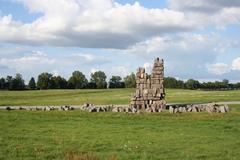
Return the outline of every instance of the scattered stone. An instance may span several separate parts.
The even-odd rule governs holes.
[[[174,109],[171,105],[169,108],[169,111],[172,115],[174,113]]]
[[[12,110],[11,107],[7,106],[9,107],[6,107],[6,110],[11,111]]]
[[[20,107],[19,106],[19,110],[26,110],[26,108]]]
[[[116,107],[112,109],[112,112],[118,112],[118,108]]]

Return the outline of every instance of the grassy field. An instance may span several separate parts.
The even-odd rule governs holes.
[[[228,114],[210,114],[205,112],[197,113],[170,114],[166,111],[159,114],[136,114],[114,113],[90,113],[77,110],[73,111],[53,111],[49,112],[39,111],[12,111],[0,110],[0,160],[24,159],[41,159],[94,160],[134,160],[138,159],[145,160],[165,159],[196,160],[202,159],[219,160],[238,160],[240,156],[240,105],[230,105],[231,110]],[[97,104],[127,104],[133,89],[122,89],[118,90],[64,90],[30,91],[18,92],[0,91],[0,105],[50,105],[81,104],[85,102],[89,102]],[[203,91],[177,90],[167,90],[167,98],[168,102],[185,102],[189,103],[217,101],[240,101],[240,91],[213,91],[209,92]]]
[[[139,159],[144,160],[165,159],[198,160],[196,159],[226,160],[238,160],[240,156],[240,140],[239,136],[240,130],[240,106],[234,104],[230,113],[224,114],[194,113],[177,114],[173,115],[166,112],[158,114],[135,114],[113,113],[90,113],[79,111],[71,111],[67,112],[57,111],[48,112],[38,111],[0,111],[0,159],[65,159],[84,160],[84,158],[90,160],[106,159],[107,160],[132,160]]]
[[[109,89],[107,90],[48,90],[26,91],[0,91],[0,106],[13,105],[81,105],[87,102],[97,104],[128,104],[132,93],[134,92],[134,89]],[[208,91],[188,90],[170,89],[166,90],[167,97],[167,101],[170,103],[180,102],[181,103],[195,103],[225,101],[240,101],[240,90],[230,91]]]

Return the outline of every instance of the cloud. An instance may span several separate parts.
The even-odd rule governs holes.
[[[163,58],[165,61],[165,71],[167,76],[171,76],[185,78],[183,79],[194,78],[199,79],[204,77],[215,76],[217,72],[208,72],[206,65],[210,64],[214,64],[217,59],[218,55],[223,55],[227,53],[233,44],[231,41],[224,39],[217,34],[192,34],[181,34],[167,35],[160,37],[155,37],[145,41],[139,43],[123,51],[117,51],[120,53],[126,53],[123,55],[130,55],[135,56],[140,65],[146,63],[144,67],[149,68],[150,64],[151,64],[153,59],[157,57]]]
[[[217,29],[218,28],[224,28],[226,25],[231,24],[240,24],[240,1],[236,0],[168,0],[169,8],[173,10],[180,11],[186,14],[186,17],[188,17],[195,21],[199,26],[204,27],[212,25],[215,25]]]
[[[91,67],[99,68],[106,64],[110,63],[110,59],[106,57],[89,53],[83,53],[71,54],[64,56],[56,57],[52,57],[47,53],[39,51],[32,51],[27,48],[24,49],[28,52],[24,52],[22,55],[22,51],[20,48],[20,52],[13,52],[15,56],[9,55],[5,55],[4,57],[0,56],[0,68],[1,74],[0,76],[13,75],[16,73],[21,73],[25,77],[29,78],[33,76],[37,77],[37,75],[43,72],[48,72],[54,75],[60,75],[68,78],[74,70],[79,70],[87,75],[91,69]],[[5,49],[11,51],[18,51],[18,49],[8,47],[10,48]]]
[[[3,58],[11,58],[18,57],[18,56],[23,54],[27,52],[29,52],[29,50],[23,47],[10,47],[0,46],[0,57]]]
[[[43,15],[31,23],[23,23],[19,21],[14,21],[11,15],[4,16],[0,18],[0,42],[4,42],[21,44],[34,45],[68,46],[95,48],[125,48],[138,42],[153,36],[168,33],[187,31],[193,30],[196,27],[192,21],[188,20],[182,12],[166,9],[149,9],[142,6],[137,2],[132,5],[128,4],[122,5],[110,0],[91,0],[87,2],[83,0],[53,0],[49,1],[45,0],[38,1],[32,0],[16,0],[20,3],[25,5],[32,12],[39,12]]]
[[[150,75],[151,71],[152,67],[153,69],[153,64],[148,62],[146,62],[145,64],[144,62],[143,68],[145,68],[146,73],[149,73]]]
[[[0,65],[9,66],[7,67],[15,69],[19,72],[24,71],[28,71],[38,67],[43,66],[47,64],[50,65],[54,63],[55,63],[55,61],[54,59],[50,59],[47,55],[37,51],[36,51],[32,53],[32,54],[18,58],[0,58]]]
[[[113,67],[110,71],[109,75],[117,76],[115,75],[119,76],[124,77],[130,74],[129,67],[125,66],[117,66]]]
[[[170,8],[178,10],[187,11],[197,12],[208,13],[217,12],[223,9],[223,8],[227,8],[240,7],[240,1],[236,0],[168,0],[168,1]]]
[[[223,63],[217,63],[208,65],[207,64],[207,68],[210,73],[217,75],[221,75],[226,73],[230,71],[230,68],[227,64]]]
[[[233,70],[237,70],[240,71],[240,57],[239,57],[235,59],[234,59],[232,63],[232,66]]]
[[[64,59],[64,63],[66,64],[73,65],[82,64],[80,65],[89,64],[87,65],[94,64],[102,64],[107,63],[111,60],[106,57],[102,56],[98,56],[94,54],[86,53],[78,53],[76,54],[72,54],[69,56],[68,56]]]

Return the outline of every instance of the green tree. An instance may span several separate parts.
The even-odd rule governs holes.
[[[5,88],[11,90],[12,88],[12,80],[13,80],[12,76],[7,76],[6,79],[5,84]]]
[[[135,88],[136,86],[136,78],[134,73],[131,73],[131,74],[125,77],[124,79],[125,87],[128,88]]]
[[[223,89],[224,88],[228,88],[229,86],[228,87],[229,83],[229,80],[225,79],[223,79],[222,84]]]
[[[186,86],[184,82],[185,81],[179,80],[177,82],[177,88],[184,89],[186,88]]]
[[[67,83],[66,79],[62,78],[64,77],[58,76],[53,76],[51,79],[51,87],[49,88],[54,89],[66,89],[67,87]]]
[[[25,84],[21,74],[17,73],[15,77],[15,78],[12,79],[10,83],[10,90],[21,90],[25,89]]]
[[[83,73],[79,71],[74,71],[68,81],[68,88],[75,89],[80,89],[87,88],[88,84],[88,81]]]
[[[88,89],[96,89],[97,88],[96,83],[92,82],[89,82],[87,86]]]
[[[28,85],[29,89],[34,90],[36,89],[36,83],[34,78],[32,77],[30,80]]]
[[[125,86],[124,82],[122,82],[122,78],[119,76],[112,76],[112,77],[109,82],[109,88],[124,88]]]
[[[168,77],[164,78],[164,86],[167,88],[177,88],[178,85],[178,81],[173,77]]]
[[[186,88],[188,89],[192,89],[192,90],[200,88],[200,84],[199,81],[193,79],[189,79],[186,83]]]
[[[235,84],[234,83],[234,88],[239,89],[240,89],[240,82],[239,82]]]
[[[106,79],[107,78],[105,73],[101,71],[98,71],[94,73],[91,73],[91,82],[96,84],[96,88],[99,89],[107,88],[107,84]]]
[[[51,81],[52,77],[52,74],[45,72],[43,73],[41,73],[38,77],[37,85],[39,89],[50,89],[50,88],[52,85],[52,79]]]
[[[6,89],[6,83],[5,78],[1,78],[0,81],[0,89]]]

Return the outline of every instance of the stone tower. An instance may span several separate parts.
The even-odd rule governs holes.
[[[136,91],[133,95],[131,99],[131,107],[138,109],[136,110],[143,109],[150,112],[161,112],[162,109],[165,108],[166,104],[165,98],[164,81],[164,63],[163,59],[156,58],[158,59],[155,59],[152,71],[151,76],[149,76],[145,73],[145,69],[140,67],[137,71],[136,76]]]

